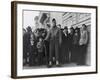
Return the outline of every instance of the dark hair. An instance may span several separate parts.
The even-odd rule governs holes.
[[[75,32],[76,30],[79,31],[81,29],[77,27],[75,28]]]
[[[76,26],[75,30],[76,30],[80,29]]]
[[[30,26],[28,26],[27,29],[28,32],[32,32],[32,30]]]
[[[82,24],[83,27],[84,25],[86,29],[87,28],[86,24]]]
[[[26,29],[22,28],[24,29],[22,30],[26,32]]]
[[[70,29],[74,30],[73,26],[72,28],[71,26]]]
[[[53,17],[52,21],[56,21],[55,17],[54,19]]]
[[[73,31],[73,35],[75,33],[75,29],[72,27],[69,29]]]
[[[58,26],[61,26],[61,24],[58,24]]]
[[[66,26],[63,28],[68,30],[68,27]]]

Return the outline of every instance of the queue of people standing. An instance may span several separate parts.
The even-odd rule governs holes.
[[[83,23],[81,28],[76,27],[75,30],[72,26],[69,33],[68,28],[66,25],[64,28],[61,28],[61,25],[56,26],[56,20],[54,17],[52,20],[52,27],[48,32],[46,29],[42,28],[38,28],[34,31],[33,32],[30,26],[28,26],[26,30],[24,28],[23,31],[23,62],[24,60],[23,65],[25,65],[29,64],[30,66],[34,66],[47,65],[47,67],[57,66],[60,67],[58,66],[63,66],[63,64],[65,64],[73,62],[79,65],[85,65],[86,61],[87,50],[88,42],[88,38],[89,40],[88,35],[87,26],[84,24]]]

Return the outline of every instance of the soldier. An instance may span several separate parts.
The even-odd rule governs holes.
[[[57,66],[61,65],[60,64],[59,59],[59,54],[60,46],[62,41],[61,37],[61,33],[60,29],[56,26],[56,21],[53,17],[52,22],[52,28],[48,33],[45,39],[45,40],[49,40],[50,44],[49,42],[49,66],[50,68],[53,64],[53,58],[55,58],[56,67]]]

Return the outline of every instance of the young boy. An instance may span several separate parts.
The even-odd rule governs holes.
[[[37,44],[38,57],[38,64],[41,65],[43,64],[43,60],[45,53],[44,49],[44,45],[43,38],[41,37],[39,37],[39,40]]]

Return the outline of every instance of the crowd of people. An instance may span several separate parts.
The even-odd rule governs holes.
[[[53,65],[58,66],[62,66],[62,65],[67,63],[74,62],[78,65],[85,65],[86,61],[85,62],[86,58],[87,48],[89,39],[88,35],[87,26],[84,24],[83,23],[81,28],[76,27],[76,28],[71,27],[68,31],[68,27],[66,26],[63,28],[61,28],[61,25],[56,26],[56,19],[53,18],[52,21],[52,27],[49,31],[44,28],[38,28],[33,31],[32,30],[30,26],[29,26],[25,29],[23,29],[23,65],[26,66],[24,65],[34,66],[47,65],[47,67],[52,67]]]

